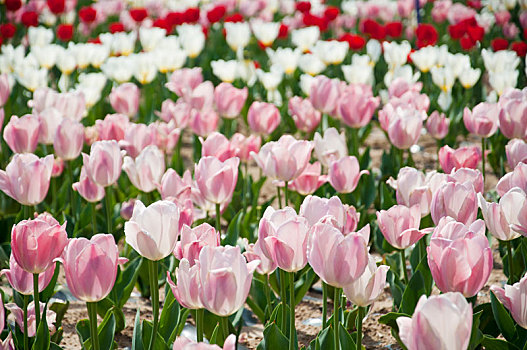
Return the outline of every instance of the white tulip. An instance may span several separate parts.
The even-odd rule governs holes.
[[[310,26],[312,27],[307,27],[293,30],[291,34],[291,40],[293,44],[303,52],[308,52],[311,48],[320,37],[320,31],[319,27],[315,26]]]

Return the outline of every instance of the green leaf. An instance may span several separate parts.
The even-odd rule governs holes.
[[[47,323],[46,315],[47,309],[47,304],[43,310],[42,314],[43,316],[40,322],[36,333],[35,340],[32,347],[33,350],[48,350],[50,347],[50,336]]]
[[[489,301],[488,303],[480,304],[474,307],[474,315],[481,312],[479,319],[479,323],[478,327],[483,334],[490,335],[493,337],[497,337],[500,333],[500,331],[497,325],[493,315],[491,303]]]
[[[295,284],[295,305],[298,305],[302,300],[305,295],[317,277],[314,271],[309,267],[306,272],[303,273],[299,279]]]
[[[339,334],[340,348],[343,349],[354,349],[356,348],[356,344],[354,340],[352,338],[349,332],[345,329],[341,323],[339,323]]]
[[[400,317],[411,317],[411,315],[404,313],[391,312],[384,315],[379,318],[379,323],[387,325],[393,329],[398,333],[398,326],[396,320]]]
[[[120,276],[116,281],[114,288],[116,292],[117,296],[116,304],[121,308],[123,307],[126,302],[127,302],[136,283],[143,260],[142,257],[138,256],[127,264],[124,270],[120,270],[121,272]],[[118,268],[121,269],[121,267]]]
[[[220,331],[220,325],[218,322],[215,326],[211,336],[210,335],[209,343],[212,344],[217,344],[218,342],[218,338],[219,336],[222,337],[218,334],[222,333]]]
[[[258,350],[269,350],[284,349],[288,349],[289,345],[289,342],[286,336],[283,334],[275,323],[270,323],[264,330],[263,334],[264,338],[257,347]]]
[[[40,293],[40,301],[46,303],[48,302],[51,297],[55,294],[55,288],[59,274],[60,270],[60,264],[56,263],[55,262],[55,267],[54,274],[50,282],[46,288],[41,292]]]
[[[142,329],[142,327],[140,317],[140,310],[138,309],[136,313],[136,316],[134,326],[132,341],[132,350],[143,350]]]
[[[499,328],[505,339],[509,341],[513,341],[515,337],[515,324],[513,320],[510,315],[502,304],[498,300],[492,291],[490,294],[492,310],[493,312],[494,318]]]
[[[413,314],[418,301],[422,295],[426,294],[425,283],[424,279],[420,271],[416,271],[410,280],[408,285],[404,291],[401,304],[401,312],[409,314]]]
[[[175,338],[178,326],[181,316],[181,308],[179,304],[170,291],[167,295],[160,317],[159,333],[167,344],[171,338]]]
[[[481,344],[487,350],[520,350],[515,345],[505,340],[493,338],[486,335],[484,335]]]
[[[52,350],[62,350],[62,348],[57,344],[53,342],[51,342],[50,345],[49,349]]]
[[[483,311],[479,311],[479,312],[473,314],[473,320],[471,332],[471,337],[469,343],[469,350],[475,350],[479,345],[483,339],[483,334],[479,328],[480,320],[481,314],[482,316]]]
[[[334,338],[333,327],[326,327],[325,329],[321,331],[318,335],[310,344],[309,349],[312,350],[317,350],[334,349],[335,347]]]
[[[83,349],[88,349],[85,347],[85,343],[90,337],[90,324],[88,319],[82,319],[76,323],[76,331]]]
[[[243,221],[243,217],[244,215],[243,210],[240,210],[234,217],[230,223],[229,223],[225,237],[222,242],[222,245],[228,245],[235,246],[238,240],[238,239],[240,232],[241,225]]]
[[[143,320],[142,327],[142,332],[143,348],[148,348],[152,335],[153,327],[151,322],[146,320]],[[169,348],[166,342],[165,341],[158,332],[156,335],[156,337],[153,348],[150,350],[169,350]]]

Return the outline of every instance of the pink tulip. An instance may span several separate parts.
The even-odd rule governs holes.
[[[0,107],[4,106],[6,103],[9,97],[11,88],[10,87],[8,74],[6,73],[2,73],[4,74],[0,74]]]
[[[174,71],[170,77],[170,81],[165,84],[166,87],[180,97],[181,97],[189,93],[199,85],[203,82],[202,70],[199,66],[195,68],[185,68]]]
[[[172,200],[183,201],[191,198],[192,190],[192,178],[189,170],[185,171],[183,178],[179,176],[174,169],[169,168],[161,178],[160,185],[158,189],[161,195],[164,200]]]
[[[9,332],[7,336],[4,340],[0,340],[0,350],[15,350],[15,347],[14,342],[12,338],[12,334]],[[3,330],[5,326],[5,312],[3,300],[2,301],[0,297],[0,328]]]
[[[211,133],[204,142],[202,140],[202,157],[213,156],[217,158],[222,162],[236,155],[236,149],[223,134],[216,132]]]
[[[84,128],[82,124],[73,120],[65,117],[58,126],[56,130],[53,142],[54,150],[57,156],[65,160],[72,160],[77,158],[81,153],[84,141]]]
[[[421,216],[427,216],[430,210],[430,204],[432,197],[432,192],[425,176],[422,172],[414,168],[409,167],[405,167],[400,169],[397,179],[390,178],[387,182],[390,186],[396,190],[397,203],[409,207],[418,205],[421,210]]]
[[[450,119],[446,118],[444,114],[437,111],[431,113],[426,122],[426,128],[429,134],[434,138],[440,140],[444,138],[448,134],[450,123]]]
[[[216,108],[219,114],[224,118],[233,119],[239,116],[242,109],[246,101],[248,94],[247,86],[241,89],[235,88],[232,84],[228,83],[221,83],[214,89],[214,100]]]
[[[189,261],[185,258],[182,258],[175,272],[177,284],[173,282],[169,272],[167,270],[167,281],[177,301],[184,307],[190,309],[202,309],[203,305],[201,301],[199,292],[201,288],[200,277],[200,264],[194,264],[190,265]]]
[[[308,195],[304,200],[300,206],[299,215],[307,219],[308,224],[310,227],[320,222],[329,222],[328,217],[331,217],[331,221],[341,232],[347,223],[347,212],[339,197],[335,196],[328,198],[323,198],[316,196]]]
[[[25,271],[16,261],[12,254],[9,261],[9,269],[5,269],[0,272],[0,275],[5,275],[11,287],[21,294],[26,295],[33,295],[33,275],[30,273]],[[47,287],[51,280],[54,274],[55,268],[55,264],[53,264],[43,273],[39,274],[39,292],[41,292]]]
[[[236,337],[233,333],[227,337],[222,348],[215,344],[197,343],[189,339],[184,336],[179,336],[176,340],[173,345],[173,350],[235,350],[236,342]]]
[[[86,111],[86,100],[83,92],[73,92],[59,93],[52,89],[46,87],[37,89],[33,94],[33,99],[31,102],[34,112],[39,113],[50,107],[57,109],[63,116],[79,121],[83,118]]]
[[[431,237],[430,244],[427,249],[428,257],[428,264],[437,287],[443,292],[460,292],[466,297],[472,297],[478,293],[488,280],[493,265],[492,252],[485,234],[485,226],[483,220],[478,220],[467,226],[450,217],[441,218]]]
[[[126,128],[123,140],[119,141],[119,145],[124,149],[129,156],[133,158],[137,157],[142,150],[146,147],[155,143],[154,129],[151,125],[139,124],[130,123]]]
[[[214,85],[209,81],[205,81],[197,86],[191,91],[187,92],[183,97],[186,102],[193,108],[197,110],[209,110],[213,109],[214,95]]]
[[[133,214],[133,211],[135,204],[136,199],[133,198],[121,204],[120,214],[123,219],[127,221],[130,220]]]
[[[64,161],[60,158],[55,158],[53,162],[53,166],[51,176],[53,178],[59,177],[63,173],[64,167]]]
[[[348,155],[348,149],[344,132],[338,133],[337,129],[333,128],[329,128],[324,131],[324,135],[323,137],[317,132],[314,136],[314,149],[316,157],[324,166],[329,167],[333,161],[336,161]]]
[[[527,144],[525,141],[518,139],[514,139],[509,141],[505,148],[508,164],[511,169],[515,168],[517,164],[522,163],[527,163]]]
[[[266,143],[260,150],[258,154],[251,152],[252,157],[267,177],[282,181],[290,181],[295,179],[302,173],[309,163],[310,158],[313,145],[310,141],[296,140],[292,135],[283,135],[278,141]]]
[[[261,137],[256,135],[251,135],[247,137],[240,133],[235,133],[231,139],[231,145],[236,151],[235,156],[239,157],[242,162],[247,162],[251,159],[250,152],[258,153],[260,149],[261,145]]]
[[[254,101],[251,105],[248,111],[247,119],[249,126],[253,132],[267,135],[270,134],[277,128],[281,121],[280,113],[277,107],[270,103]]]
[[[478,209],[477,196],[473,186],[469,183],[458,183],[448,182],[440,187],[433,195],[431,205],[431,215],[434,223],[437,224],[442,217],[449,216],[465,224],[470,224],[476,220]]]
[[[348,87],[343,91],[337,102],[338,103],[336,111],[337,114],[345,124],[353,128],[360,128],[365,126],[370,122],[375,111],[379,105],[380,101],[380,97],[374,97],[370,86],[356,84]]]
[[[179,141],[181,133],[180,129],[175,127],[175,123],[172,121],[168,123],[157,121],[149,125],[150,130],[151,128],[154,143],[157,147],[168,155],[172,154]]]
[[[509,241],[518,237],[522,233],[521,230],[515,231],[516,226],[520,224],[521,211],[526,202],[525,194],[520,188],[514,188],[502,196],[498,203],[488,203],[484,198],[481,193],[478,193],[479,208],[480,207],[487,227],[489,231],[493,236],[502,241]]]
[[[321,175],[321,166],[319,162],[316,162],[312,164],[308,164],[302,173],[294,180],[289,184],[291,190],[297,192],[302,195],[308,195],[313,193],[321,186],[328,181],[327,175]]]
[[[177,243],[173,252],[176,259],[181,260],[184,258],[187,259],[191,267],[192,267],[199,258],[199,253],[204,246],[220,246],[220,235],[212,226],[207,223],[204,223],[191,229],[189,226],[183,226],[181,233],[181,239]]]
[[[244,243],[245,251],[243,254],[248,262],[259,260],[260,262],[256,269],[257,272],[262,275],[268,275],[275,271],[277,267],[276,263],[271,259],[267,258],[267,257],[263,252],[261,247],[261,243],[258,239],[253,245],[248,243],[247,239],[244,239]]]
[[[357,228],[360,218],[360,213],[357,212],[355,207],[350,205],[345,204],[343,205],[346,211],[346,221],[345,225],[342,230],[342,234],[346,235],[351,232],[355,232]]]
[[[486,103],[482,102],[475,106],[471,112],[466,106],[463,115],[463,119],[465,126],[470,133],[483,138],[486,138],[492,135],[497,131],[499,114],[500,111],[497,104]]]
[[[347,298],[354,304],[361,307],[367,306],[373,303],[384,291],[386,284],[386,276],[389,266],[383,265],[377,266],[376,262],[374,257],[368,254],[368,263],[363,273],[360,277],[344,287],[344,292]]]
[[[341,288],[351,283],[357,279],[363,274],[368,262],[368,252],[367,245],[368,243],[360,233],[354,233],[344,236],[338,229],[331,225],[323,223],[316,223],[310,230],[307,250],[309,263],[317,275],[326,283],[337,288]],[[369,232],[369,225],[367,229]]]
[[[390,118],[390,123],[387,130],[390,141],[394,146],[400,149],[407,149],[413,145],[416,144],[421,132],[423,119],[422,112],[410,109],[403,109],[398,107]]]
[[[408,82],[405,78],[400,77],[393,80],[388,88],[388,94],[390,99],[395,98],[399,98],[403,96],[408,92],[414,92],[418,93],[421,92],[423,85],[421,82],[414,83]]]
[[[84,165],[81,169],[80,177],[79,181],[72,184],[72,188],[79,193],[79,195],[89,202],[94,203],[98,202],[103,199],[105,195],[105,191],[104,187],[99,185],[91,180],[87,174],[85,166]]]
[[[0,170],[0,189],[6,194],[21,204],[31,206],[41,203],[45,198],[48,192],[53,165],[53,155],[49,155],[43,158],[38,158],[36,155],[28,153],[29,154],[15,154],[7,166],[5,171]]]
[[[26,114],[20,118],[16,116],[12,116],[4,129],[3,136],[10,149],[16,153],[30,153],[34,152],[37,146],[39,136],[40,124],[38,117],[30,114]]]
[[[147,193],[155,190],[161,179],[165,171],[165,161],[164,154],[155,145],[151,145],[142,150],[135,160],[128,156],[124,157],[123,169],[127,174],[130,180],[135,187],[141,191]]]
[[[510,312],[513,318],[520,327],[527,329],[527,310],[525,309],[527,305],[523,301],[527,293],[527,274],[518,282],[511,285],[505,285],[504,289],[494,285],[490,287],[491,290],[498,299]]]
[[[364,174],[369,174],[369,170],[364,170],[360,171],[359,163],[355,156],[346,156],[336,161],[332,162],[329,168],[329,182],[336,191],[340,193],[350,193],[354,191],[358,184],[360,177]]]
[[[87,174],[91,180],[101,186],[106,187],[116,183],[121,173],[121,169],[123,161],[121,152],[117,141],[112,140],[110,141],[98,141],[92,144],[89,155],[82,153],[84,166]]]
[[[65,273],[67,285],[71,292],[76,298],[86,302],[97,302],[105,298],[113,288],[117,274],[117,268],[118,264],[126,263],[127,259],[119,257],[119,250],[111,234],[96,234],[89,240],[85,238],[75,238],[70,240],[63,253],[62,258],[59,259],[63,265]]]
[[[214,157],[203,157],[195,167],[195,177],[199,189],[204,198],[213,203],[217,204],[228,203],[232,198],[238,177],[239,158],[236,157],[228,159],[223,162]]]
[[[434,295],[427,298],[424,294],[418,302],[412,318],[408,317],[400,317],[396,319],[399,330],[399,336],[406,347],[410,350],[418,350],[422,349],[433,350],[447,349],[452,350],[467,350],[469,343],[471,334],[473,313],[471,304],[459,293],[448,293],[441,295]]]
[[[509,139],[516,138],[520,138],[525,139],[527,136],[527,96],[525,96],[523,92],[517,89],[512,89],[500,96],[499,103],[498,103],[501,108],[499,115],[499,127],[501,132]]]
[[[139,107],[140,91],[136,84],[130,83],[125,83],[113,88],[109,96],[110,103],[113,109],[118,113],[126,115],[129,117],[135,116]]]
[[[445,21],[447,18],[449,8],[452,6],[452,0],[442,0],[444,1],[440,1],[434,2],[433,7],[431,13],[433,21],[437,23],[441,23]]]
[[[222,246],[216,247],[206,246],[201,251],[199,257],[200,275],[201,287],[199,290],[200,299],[206,309],[215,315],[223,317],[231,315],[240,309],[244,304],[250,289],[254,270],[259,263],[258,259],[248,263],[240,252],[240,247]]]
[[[289,113],[293,119],[297,128],[304,132],[309,133],[315,130],[319,124],[321,119],[321,113],[315,109],[311,103],[308,99],[303,99],[297,96],[293,96],[289,101],[288,108]]]
[[[200,110],[192,109],[191,113],[190,122],[190,126],[192,130],[196,135],[200,136],[205,137],[217,129],[219,120],[219,116],[213,109],[207,110]]]
[[[322,113],[332,115],[334,115],[338,105],[338,100],[342,91],[346,85],[345,83],[337,79],[331,79],[322,75],[315,77],[311,86],[309,98],[313,106]]]
[[[514,169],[513,171],[506,174],[499,180],[496,186],[496,189],[499,196],[502,196],[514,187],[518,187],[527,192],[527,164],[523,163],[519,163]]]
[[[387,210],[382,210],[377,213],[377,222],[380,230],[387,242],[394,247],[398,249],[405,249],[411,246],[424,236],[426,234],[430,232],[429,229],[419,230],[419,228],[421,217],[421,211],[418,204],[410,208],[403,205],[396,205]]]
[[[279,210],[275,210],[269,206],[265,211],[263,216],[259,224],[258,236],[263,254],[269,259],[273,260],[280,269],[290,272],[295,272],[301,270],[307,263],[307,257],[306,253],[309,227],[306,219],[296,214],[295,210],[289,207]]]
[[[27,311],[27,315],[28,337],[34,337],[37,331],[36,326],[35,306],[33,301],[31,301],[28,306]],[[22,333],[24,329],[24,320],[27,320],[24,316],[24,311],[14,303],[10,303],[5,305],[6,309],[7,309],[14,315],[15,321],[19,328]],[[55,333],[55,327],[56,313],[48,308],[46,314],[46,319],[48,326],[48,328],[51,334]],[[39,303],[40,307],[39,309],[42,315],[45,304],[43,303]]]
[[[177,102],[168,99],[162,102],[160,115],[161,119],[167,122],[173,121],[176,127],[180,128],[184,128],[188,125],[192,107],[182,99],[177,100]]]
[[[521,188],[515,187],[503,195],[500,200],[500,205],[509,224],[510,229],[523,235],[527,237],[527,195],[525,191]]]
[[[18,265],[27,272],[34,274],[39,274],[45,272],[50,266],[54,266],[53,260],[59,257],[67,244],[66,222],[61,226],[54,218],[49,215],[42,214],[32,220],[24,220],[13,226],[11,234],[11,241],[12,253]]]
[[[97,130],[98,140],[111,140],[120,141],[124,139],[125,133],[130,123],[129,119],[126,115],[120,114],[109,114],[102,120],[96,120],[95,126]]]
[[[64,118],[60,112],[54,108],[48,108],[38,114],[37,117],[40,123],[40,127],[38,135],[38,141],[42,144],[48,145],[53,144],[57,128]]]
[[[441,167],[445,173],[450,173],[454,168],[458,169],[463,168],[467,168],[476,169],[478,165],[482,158],[481,151],[478,147],[474,146],[470,146],[453,149],[447,145],[444,145],[439,151],[438,156]]]
[[[472,185],[477,193],[483,193],[484,189],[483,181],[483,177],[480,171],[476,169],[463,168],[457,170],[453,168],[452,173],[446,176],[446,182],[464,183],[468,183]]]
[[[174,249],[182,227],[180,220],[180,211],[177,205],[168,201],[158,201],[147,207],[138,199],[135,203],[132,218],[125,223],[124,230],[127,243],[133,248],[142,256],[150,260],[155,261],[163,259],[172,253]]]

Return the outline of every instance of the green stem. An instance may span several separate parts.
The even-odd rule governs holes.
[[[199,342],[203,342],[203,331],[204,313],[204,309],[200,309],[196,310],[196,319],[197,337],[197,341]]]
[[[72,186],[74,182],[73,170],[73,166],[72,162],[70,162],[66,164],[66,166],[70,181],[69,192],[70,200],[71,204],[70,205],[71,213],[72,217],[76,218],[76,210],[74,196],[74,191]]]
[[[38,328],[40,321],[41,314],[40,313],[39,291],[39,282],[38,284],[39,274],[34,272],[33,277],[33,292],[34,298],[35,318],[35,329],[38,330]]]
[[[484,138],[482,138],[482,167],[483,185],[484,185],[483,188],[485,188],[485,184],[486,174],[485,167],[486,161],[485,163],[486,143],[486,139]]]
[[[27,312],[29,301],[29,295],[24,295],[24,302],[23,306],[24,318],[24,350],[29,350],[29,346],[28,327],[28,310]]]
[[[423,236],[418,242],[418,247],[420,256],[420,260],[424,259],[423,258],[426,254],[426,236]]]
[[[247,209],[247,200],[249,196],[249,180],[248,167],[248,163],[246,162],[244,162],[244,178],[243,195],[244,193],[243,200],[243,205],[244,213],[246,213]]]
[[[514,277],[513,264],[512,245],[510,240],[508,241],[506,241],[506,243],[508,254],[508,263],[509,273],[508,284],[512,284],[515,282]]]
[[[280,284],[281,290],[282,312],[282,333],[287,336],[286,319],[287,315],[286,304],[287,297],[286,296],[286,273],[284,270],[280,269]]]
[[[340,349],[339,332],[339,324],[340,302],[340,289],[335,287],[334,290],[334,313],[333,317],[334,333],[334,337],[335,349],[338,350]]]
[[[362,323],[363,321],[365,308],[360,306],[358,308],[357,323],[356,328],[357,330],[356,347],[357,350],[361,350],[362,348]]]
[[[110,185],[106,189],[105,201],[106,213],[107,228],[108,234],[112,234],[113,228],[112,218],[111,199],[111,194],[112,190]]]
[[[97,232],[97,228],[96,213],[96,203],[91,203],[91,207],[92,225],[92,233],[94,236]]]
[[[221,317],[221,321],[222,329],[224,336],[224,340],[228,337],[230,332],[229,331],[229,323],[228,316],[224,316],[226,317]]]
[[[158,262],[149,260],[149,265],[150,285],[152,301],[153,315],[153,327],[150,342],[148,349],[151,350],[154,348],[155,339],[157,338],[158,329],[159,307],[159,298],[158,275]]]
[[[216,229],[217,231],[221,238],[221,211],[220,204],[216,203]]]
[[[405,250],[401,248],[400,253],[401,263],[402,267],[402,271],[404,279],[406,286],[408,285],[409,281],[406,269],[406,265]]]
[[[279,209],[282,209],[281,192],[281,189],[278,185],[277,187],[277,197],[278,201]]]
[[[98,350],[100,349],[100,345],[98,337],[97,320],[97,303],[95,302],[87,302],[87,307],[90,325],[91,341],[93,350]]]
[[[284,193],[285,201],[285,206],[288,206],[289,205],[288,190],[288,183],[286,180],[285,183]]]
[[[30,210],[31,212],[30,206],[23,205],[24,215],[24,219],[30,219],[31,215]]]
[[[295,302],[294,279],[294,272],[291,272],[289,275],[290,300],[290,329],[289,350],[294,350],[295,348]]]
[[[322,329],[325,329],[327,325],[327,302],[328,298],[327,293],[327,284],[324,282],[322,282],[323,301],[322,318]]]
[[[266,304],[267,306],[265,312],[265,322],[266,320],[266,323],[270,316],[270,310],[272,310],[271,304],[270,291],[269,280],[269,276],[267,275],[265,275],[265,288]]]

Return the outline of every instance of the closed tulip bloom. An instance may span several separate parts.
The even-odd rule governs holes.
[[[472,185],[477,193],[483,193],[484,190],[482,173],[477,169],[463,168],[458,169],[454,169],[450,174],[446,176],[446,182],[464,183],[468,183]]]
[[[216,108],[221,117],[232,119],[238,117],[246,101],[248,95],[248,91],[247,86],[241,89],[235,88],[232,84],[223,82],[216,87],[214,91],[214,100]]]
[[[199,85],[191,91],[183,96],[184,100],[193,108],[197,110],[209,110],[213,109],[214,95],[214,85],[209,81],[205,81]]]
[[[189,170],[185,171],[183,177],[180,177],[178,173],[173,169],[169,168],[162,177],[158,189],[161,195],[162,199],[167,200],[171,200],[182,201],[191,198],[192,190],[192,178]]]
[[[60,260],[64,267],[67,285],[71,292],[76,298],[86,302],[97,302],[107,297],[114,285],[117,274],[117,267],[119,263],[124,263],[128,260],[124,258],[119,258],[119,250],[111,234],[96,234],[89,240],[85,238],[77,238],[71,239],[66,247]]]
[[[337,288],[341,288],[351,283],[360,277],[363,273],[368,263],[368,254],[367,243],[362,235],[358,233],[354,233],[344,236],[341,231],[331,225],[324,223],[316,223],[310,230],[307,250],[309,263],[317,275],[326,283]]]
[[[48,145],[53,144],[57,128],[64,118],[64,116],[55,108],[51,107],[46,109],[38,114],[37,117],[40,124],[40,128],[38,134],[38,142],[42,144]]]
[[[387,182],[390,186],[396,190],[397,203],[409,207],[419,205],[421,212],[421,216],[427,216],[430,210],[430,204],[432,197],[432,192],[425,176],[422,172],[414,168],[408,167],[400,168],[397,179],[390,178]]]
[[[181,133],[180,129],[175,127],[174,121],[168,123],[157,121],[149,125],[153,136],[153,143],[163,152],[167,155],[171,155],[178,144]]]
[[[34,274],[39,274],[45,272],[50,266],[54,266],[54,259],[58,258],[62,253],[67,243],[66,222],[61,226],[55,219],[48,215],[41,214],[36,218],[32,220],[24,220],[13,226],[11,234],[11,241],[12,253],[18,265],[27,272]]]
[[[438,156],[441,167],[445,173],[450,173],[454,168],[458,169],[463,168],[467,168],[476,169],[478,165],[482,158],[481,151],[478,147],[474,146],[461,147],[456,149],[453,149],[447,145],[444,145],[439,151]]]
[[[321,166],[319,162],[316,162],[312,164],[308,164],[302,173],[294,180],[289,184],[291,190],[295,191],[302,195],[308,195],[313,193],[322,185],[327,182],[327,175],[321,175]]]
[[[374,257],[368,254],[368,264],[363,273],[360,277],[344,287],[344,293],[348,299],[354,304],[361,307],[367,306],[373,303],[384,291],[386,284],[386,276],[389,266],[385,265],[377,266]]]
[[[320,74],[319,76],[315,77],[310,89],[309,98],[313,106],[322,113],[332,115],[334,115],[337,107],[341,92],[346,85],[345,83],[337,79],[331,79]]]
[[[105,195],[105,191],[104,187],[99,185],[91,180],[87,174],[84,165],[81,169],[79,181],[72,184],[72,188],[79,193],[79,195],[89,202],[94,203],[98,202],[103,199]]]
[[[466,106],[463,115],[463,119],[465,126],[470,133],[480,137],[486,138],[492,135],[497,131],[498,125],[499,109],[497,105],[483,102],[475,106],[471,112]]]
[[[205,137],[210,134],[217,129],[219,120],[218,114],[212,109],[201,110],[192,109],[191,113],[190,122],[190,126],[193,132],[198,136]]]
[[[124,140],[119,141],[119,145],[126,151],[127,155],[133,158],[137,157],[142,150],[148,146],[155,143],[155,135],[154,124],[147,125],[141,124],[130,123],[125,131]]]
[[[502,204],[502,207],[508,222],[511,230],[515,231],[527,237],[527,195],[525,191],[521,188],[515,187],[510,190],[501,197],[500,202],[500,207]]]
[[[358,184],[360,177],[364,174],[369,174],[369,170],[364,170],[360,171],[359,163],[355,156],[347,156],[333,162],[329,167],[329,182],[336,191],[340,193],[350,193],[354,191]]]
[[[347,215],[346,210],[339,197],[335,196],[328,198],[323,198],[316,196],[308,195],[304,200],[300,206],[299,215],[307,219],[307,221],[310,227],[323,220],[328,216],[331,216],[336,227],[342,230],[346,225]]]
[[[168,99],[164,100],[161,106],[161,112],[158,114],[163,121],[167,122],[173,121],[176,127],[181,128],[185,128],[188,124],[190,116],[191,110],[191,106],[182,99],[178,99],[177,102]]]
[[[407,149],[417,143],[421,132],[423,119],[422,112],[410,109],[402,109],[398,106],[395,113],[390,119],[390,123],[387,130],[390,141],[394,146],[400,149]]]
[[[306,253],[309,227],[306,219],[296,214],[295,210],[289,207],[279,210],[275,210],[271,207],[268,207],[259,223],[258,235],[258,239],[261,243],[261,248],[263,253],[269,259],[273,260],[280,269],[290,272],[295,272],[301,270],[307,263],[307,257]]]
[[[201,287],[199,293],[201,301],[206,309],[215,315],[223,317],[231,315],[240,309],[244,304],[250,289],[254,271],[259,263],[258,259],[248,263],[240,252],[240,247],[224,246],[215,247],[207,246],[202,249],[199,257],[200,275]]]
[[[235,188],[238,177],[239,158],[236,157],[228,159],[223,162],[214,157],[202,157],[199,162],[195,167],[195,177],[199,190],[206,200],[216,204],[221,204],[230,202]]]
[[[519,224],[519,215],[525,201],[525,196],[519,188],[516,188],[509,191],[501,197],[498,203],[488,203],[484,198],[481,193],[478,193],[478,201],[487,227],[489,231],[493,236],[502,241],[508,241],[519,237],[521,232],[516,232],[511,226]]]
[[[123,219],[127,221],[130,220],[133,214],[133,207],[134,209],[136,198],[129,199],[131,200],[126,201],[121,204],[120,214]]]
[[[502,304],[510,311],[513,318],[520,327],[527,329],[527,314],[526,305],[524,301],[525,297],[527,294],[527,274],[518,282],[511,285],[505,285],[505,288],[501,288],[495,285],[491,286],[490,289]]]
[[[4,106],[7,101],[9,97],[11,88],[10,87],[9,81],[9,77],[7,73],[2,73],[4,74],[0,74],[0,107]]]
[[[27,315],[28,337],[34,337],[37,331],[36,326],[36,316],[34,302],[32,301],[28,304],[27,311]],[[14,303],[5,304],[5,308],[9,310],[11,314],[14,314],[15,321],[19,328],[22,333],[24,329],[24,320],[26,320],[23,309],[19,307]],[[46,315],[46,319],[50,333],[51,334],[55,333],[55,327],[56,313],[50,309],[47,309]],[[45,304],[41,302],[39,302],[40,307],[39,309],[41,313],[41,320],[43,319],[42,316]]]
[[[6,194],[21,204],[31,206],[41,203],[46,197],[49,187],[53,166],[53,155],[49,155],[43,158],[39,158],[33,154],[28,153],[26,154],[15,154],[7,166],[5,171],[0,170],[0,189]]]
[[[251,135],[247,137],[240,133],[235,133],[231,139],[231,146],[236,150],[235,155],[240,158],[241,162],[247,162],[251,159],[250,152],[258,153],[260,149],[261,145],[261,137],[256,135]]]
[[[111,140],[120,141],[124,139],[125,133],[130,123],[128,116],[121,114],[107,114],[103,120],[96,120],[95,127],[97,131],[98,136],[98,140]]]
[[[247,119],[250,129],[255,132],[268,135],[272,133],[276,129],[280,123],[281,119],[280,113],[278,109],[275,105],[269,103],[254,101],[251,105],[248,111]]]
[[[220,246],[220,235],[212,226],[207,223],[204,223],[191,229],[189,226],[183,226],[181,233],[181,239],[177,243],[174,250],[174,255],[178,260],[187,259],[190,265],[193,266],[198,259],[201,249],[205,246]]]
[[[324,131],[323,137],[317,132],[314,136],[314,150],[316,157],[324,166],[329,167],[333,161],[336,161],[348,155],[348,151],[345,134],[343,132],[339,134],[336,128],[329,128]]]
[[[81,153],[84,142],[84,126],[80,123],[68,118],[64,118],[57,128],[53,142],[54,151],[57,156],[65,160],[72,160],[77,158]]]
[[[130,180],[134,186],[143,192],[147,193],[155,190],[161,179],[165,171],[165,161],[164,154],[154,145],[146,147],[135,160],[127,156],[124,158],[123,169],[127,174]]]
[[[257,272],[262,275],[268,275],[275,271],[277,266],[275,262],[271,259],[267,258],[267,257],[263,252],[261,248],[262,243],[258,240],[253,244],[249,244],[247,239],[244,239],[244,244],[245,250],[243,254],[248,262],[259,260],[260,262],[256,269]]]
[[[178,336],[173,345],[173,350],[235,350],[236,344],[236,337],[233,333],[227,337],[224,343],[223,348],[222,348],[215,344],[201,343],[197,343],[189,339],[184,336]]]
[[[199,66],[195,68],[187,68],[179,69],[173,72],[170,77],[170,81],[166,83],[166,87],[180,97],[184,96],[190,92],[203,82],[202,70]]]
[[[509,139],[516,138],[526,138],[527,134],[527,100],[521,91],[516,89],[511,89],[500,97],[499,104],[501,108],[499,115],[499,127],[501,132]]]
[[[9,261],[9,269],[3,269],[0,273],[0,275],[5,275],[11,287],[21,294],[26,295],[33,295],[33,275],[30,273],[25,271],[16,261],[12,254]],[[55,264],[53,264],[43,273],[39,274],[39,292],[41,292],[47,287],[51,280],[54,274],[55,268]]]
[[[427,298],[424,294],[418,302],[412,318],[408,317],[398,317],[397,323],[401,340],[409,350],[440,350],[444,349],[455,350],[467,350],[469,343],[471,334],[473,313],[471,304],[459,293],[448,293],[444,294],[431,296]]]
[[[434,138],[439,140],[444,138],[448,134],[450,123],[450,119],[446,118],[444,114],[437,111],[431,113],[426,122],[426,128],[429,134]]]
[[[429,266],[434,280],[438,288],[443,292],[460,292],[466,297],[472,297],[478,293],[488,280],[493,265],[492,252],[485,234],[485,226],[483,220],[478,220],[467,226],[450,217],[441,218],[431,237],[430,244],[427,249]]]
[[[98,141],[92,144],[89,155],[82,153],[84,166],[90,179],[99,185],[105,187],[112,185],[116,183],[121,173],[122,163],[123,162],[120,148],[118,143],[114,140],[108,141]]]
[[[202,157],[213,156],[217,158],[222,162],[236,155],[236,149],[226,137],[222,134],[217,132],[213,132],[203,141],[202,139]]]
[[[370,85],[354,84],[346,88],[340,96],[337,107],[336,112],[345,124],[353,128],[360,128],[365,126],[370,122],[375,111],[379,105],[380,101],[380,97],[373,97]]]
[[[300,140],[296,140],[292,135],[283,135],[278,141],[266,143],[260,150],[258,154],[252,152],[251,155],[266,176],[279,181],[291,181],[298,177],[304,170],[309,163],[313,146],[310,141]]]
[[[200,277],[200,265],[194,263],[191,265],[187,259],[182,258],[175,272],[177,284],[173,282],[169,272],[167,270],[167,281],[177,301],[184,307],[188,309],[201,309],[203,306],[199,294],[201,288]]]
[[[16,116],[12,116],[6,126],[5,125],[3,136],[10,149],[15,153],[30,153],[34,152],[37,146],[39,137],[40,123],[39,118],[31,114],[27,114],[19,118]]]
[[[508,142],[505,148],[506,152],[507,160],[508,164],[511,169],[515,168],[517,164],[522,163],[527,163],[527,144],[525,141],[518,139],[513,139]]]
[[[478,209],[477,196],[473,186],[469,183],[458,183],[448,182],[440,187],[433,195],[431,205],[431,216],[436,225],[442,217],[449,216],[460,222],[466,224],[470,224],[476,220]]]
[[[396,205],[387,210],[382,210],[377,213],[377,222],[382,234],[389,244],[398,249],[406,249],[415,243],[425,235],[430,232],[429,229],[419,230],[419,228],[421,217],[421,211],[418,205],[409,208],[403,205]]]
[[[126,115],[132,118],[137,112],[139,107],[140,91],[136,84],[130,83],[125,83],[113,88],[109,96],[110,103],[113,109],[118,113]]]
[[[513,171],[506,174],[499,180],[496,186],[496,189],[499,196],[502,196],[510,190],[515,187],[519,187],[525,191],[527,191],[527,164],[523,163],[519,163],[514,169]]]
[[[288,109],[289,113],[293,119],[297,128],[302,131],[307,133],[311,132],[316,129],[320,122],[321,118],[321,113],[315,109],[311,103],[309,99],[303,99],[297,96],[293,96],[289,101],[288,105]]]
[[[137,200],[134,207],[132,218],[125,223],[124,230],[126,238],[126,242],[142,256],[150,260],[155,261],[161,260],[171,254],[174,249],[181,230],[180,215],[180,211],[177,205],[168,201],[157,201],[146,208],[141,201]]]

